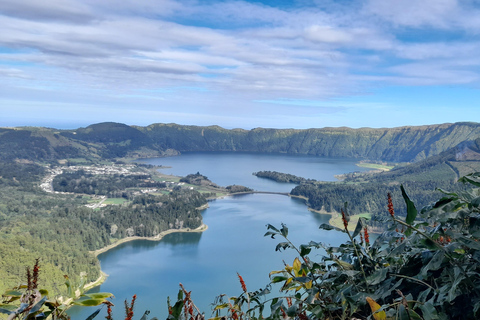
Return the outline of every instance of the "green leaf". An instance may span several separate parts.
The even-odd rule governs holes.
[[[271,307],[271,311],[274,315],[276,313],[283,304],[283,300],[276,298],[272,300]]]
[[[180,316],[182,312],[183,306],[184,306],[183,299],[181,300],[179,299],[172,308],[172,312],[173,313],[169,314],[168,319],[180,319]],[[183,294],[182,295],[183,297]]]
[[[407,310],[408,314],[408,319],[411,320],[423,320],[421,316],[413,310],[411,309],[409,309]]]
[[[454,273],[454,279],[455,279],[448,293],[448,301],[451,302],[456,298],[458,294],[463,294],[460,292],[458,292],[458,287],[461,281],[465,279],[465,277],[462,271],[459,267],[455,266]]]
[[[424,320],[431,320],[438,319],[438,315],[437,311],[434,306],[430,301],[428,301],[419,307],[422,312]]]
[[[354,270],[354,269],[353,265],[352,265],[347,262],[337,259],[335,259],[335,261],[342,269],[349,270]]]
[[[316,306],[315,308],[311,310],[312,314],[316,317],[315,318],[319,319],[323,319],[324,317],[324,311],[322,307],[320,306]]]
[[[420,302],[424,303],[427,299],[428,296],[432,290],[429,286],[427,289],[419,293],[417,300]]]
[[[113,296],[113,294],[111,293],[104,292],[100,292],[98,293],[85,294],[83,295],[91,298],[94,299],[105,299]]]
[[[229,303],[225,303],[220,305],[215,306],[214,311],[217,310],[221,310],[229,307]]]
[[[407,215],[406,220],[405,222],[410,225],[413,223],[418,213],[418,212],[414,204],[410,199],[407,194],[403,186],[403,185],[400,186],[402,194],[402,195],[404,199],[407,206]]]
[[[281,249],[285,250],[285,249],[290,247],[290,244],[287,242],[282,242],[278,244],[277,245],[275,249],[275,251],[281,251]]]
[[[91,299],[86,297],[84,298],[85,299],[81,298],[73,302],[74,305],[85,306],[97,306],[105,302],[105,299]]]
[[[375,285],[380,283],[385,280],[386,276],[387,276],[388,270],[387,268],[383,268],[376,271],[367,278],[367,281],[369,285]]]
[[[271,281],[272,283],[276,283],[284,281],[288,279],[288,277],[282,276],[276,276],[272,278]]]
[[[476,172],[475,172],[462,177],[457,182],[468,183],[472,184],[478,187],[480,187],[480,173]]]
[[[10,314],[9,315],[15,312],[13,312],[13,311],[2,308],[0,308],[0,313],[6,314]]]
[[[336,227],[330,225],[325,223],[324,223],[322,224],[321,224],[319,228],[324,230],[331,231],[329,230],[334,230],[342,232],[346,232],[346,231]]]
[[[183,290],[180,289],[178,293],[177,298],[178,301],[183,300]]]
[[[429,270],[438,270],[441,266],[442,265],[445,253],[441,249],[434,254],[434,255],[427,265],[426,265],[422,268],[420,273],[422,276],[426,276]]]
[[[91,320],[95,318],[101,310],[101,308],[98,309],[88,317],[87,316],[86,320]]]
[[[33,314],[40,310],[40,309],[43,305],[45,302],[47,298],[45,295],[42,299],[31,308],[28,314]]]
[[[272,239],[275,239],[275,235],[279,234],[277,232],[273,232],[269,231],[265,233],[264,236],[271,236]]]
[[[290,317],[294,318],[296,316],[298,309],[298,305],[294,304],[286,310],[287,315]]]
[[[5,292],[2,296],[14,296],[21,297],[23,294],[23,292],[13,290],[9,290]]]
[[[69,277],[65,275],[64,278],[65,276],[66,282],[65,280],[65,284],[67,287],[67,293],[70,298],[75,298],[75,293],[73,289],[72,288],[72,287]]]
[[[282,229],[281,227],[280,231],[283,236],[283,237],[287,238],[288,234],[288,229],[286,225],[284,224],[282,224]]]
[[[361,217],[358,220],[356,227],[352,235],[352,238],[354,238],[362,231],[366,224],[365,222],[365,218]]]
[[[480,205],[480,197],[477,197],[471,201],[472,206],[478,208]]]
[[[476,250],[480,250],[480,243],[472,239],[462,236],[457,238],[457,241],[463,244],[469,248],[472,249]]]
[[[274,230],[276,233],[280,233],[280,232],[277,228],[270,224],[267,224],[267,230],[272,229],[270,230]]]
[[[300,245],[300,256],[303,257],[306,255],[307,255],[311,252],[311,248],[308,247],[304,245]]]

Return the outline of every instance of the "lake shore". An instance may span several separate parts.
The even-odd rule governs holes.
[[[97,250],[91,252],[95,257],[116,247],[121,244],[132,241],[136,240],[140,240],[159,241],[166,235],[173,233],[196,232],[203,232],[207,230],[208,226],[202,223],[202,225],[197,228],[193,229],[189,228],[175,229],[169,229],[161,232],[155,236],[149,237],[143,237],[137,236],[127,237],[119,240],[112,244]]]
[[[134,236],[121,239],[112,244],[97,250],[89,252],[96,257],[101,254],[110,250],[124,243],[137,240],[141,240],[158,241],[162,240],[164,236],[174,233],[200,232],[205,232],[208,228],[207,224],[203,224],[197,228],[193,229],[189,228],[175,229],[169,229],[162,232],[155,236],[151,237],[146,237]],[[100,270],[100,276],[96,280],[86,284],[84,288],[85,291],[89,290],[100,285],[105,282],[109,275]],[[198,209],[206,209],[209,205],[207,204]]]

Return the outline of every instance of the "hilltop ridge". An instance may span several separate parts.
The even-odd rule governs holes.
[[[410,126],[378,129],[368,128],[354,129],[350,128],[282,129],[256,128],[251,130],[237,129],[227,129],[217,126],[199,126],[158,123],[143,127],[111,122],[104,122],[73,130],[60,130],[48,128],[23,127],[15,128],[0,128],[0,158],[4,160],[22,159],[47,161],[74,158],[85,158],[91,160],[103,158],[123,158],[154,157],[177,154],[181,152],[196,151],[232,151],[301,154],[329,157],[364,159],[398,162],[416,162],[437,155],[466,141],[472,141],[480,137],[480,123],[466,122],[421,126]]]

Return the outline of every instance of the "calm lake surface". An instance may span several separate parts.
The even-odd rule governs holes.
[[[336,181],[335,175],[349,172],[369,170],[355,165],[356,161],[349,159],[324,158],[304,155],[270,154],[223,152],[209,152],[197,153],[185,153],[180,156],[172,157],[149,159],[144,160],[145,163],[170,167],[161,169],[161,173],[183,176],[198,172],[206,176],[213,182],[224,187],[228,185],[242,185],[260,191],[267,191],[288,192],[295,187],[295,184],[281,183],[266,179],[256,177],[251,173],[265,170],[293,174],[301,177],[324,181]]]
[[[285,196],[265,194],[250,194],[219,199],[209,202],[210,207],[203,212],[203,220],[209,229],[202,233],[183,233],[171,234],[157,242],[142,240],[125,243],[99,256],[102,268],[109,276],[106,282],[93,291],[112,292],[115,296],[114,318],[124,317],[122,305],[125,299],[130,300],[133,294],[137,294],[136,318],[140,318],[145,310],[151,310],[150,318],[154,316],[164,320],[167,315],[167,295],[175,301],[180,282],[191,292],[195,304],[210,317],[211,304],[220,293],[235,296],[242,292],[236,273],[242,275],[249,290],[264,288],[269,282],[268,275],[270,271],[284,269],[282,260],[291,265],[295,256],[293,250],[275,252],[275,245],[283,240],[264,237],[268,223],[278,227],[284,222],[290,230],[289,238],[298,246],[311,240],[336,246],[346,240],[343,234],[333,231],[318,230],[320,224],[328,222],[329,216],[308,211],[303,201]],[[190,173],[200,172],[219,185],[224,186],[233,184],[244,185],[260,191],[274,191],[287,192],[294,188],[293,184],[282,184],[253,176],[252,172],[263,170],[277,171],[314,179],[332,181],[335,174],[362,170],[352,160],[330,159],[306,156],[270,155],[244,153],[188,153],[177,157],[149,159],[143,162],[171,167],[160,171],[164,173],[184,176]],[[72,318],[85,319],[96,308],[85,308],[70,311]],[[311,254],[312,259],[320,258],[321,251]],[[105,317],[105,309],[96,318]]]

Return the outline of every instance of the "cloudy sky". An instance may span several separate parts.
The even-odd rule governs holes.
[[[202,0],[0,0],[0,126],[22,126],[27,125],[74,128],[105,121],[112,121],[135,125],[170,123],[201,125],[218,125],[228,128],[272,127],[276,128],[349,127],[390,127],[464,121],[480,121],[480,2],[476,0],[270,0],[256,1]]]

